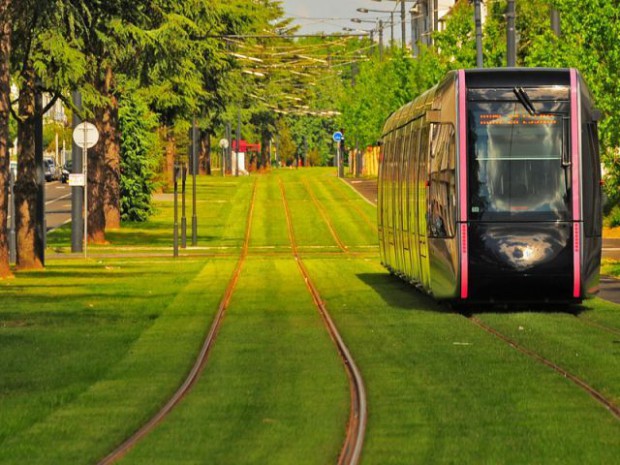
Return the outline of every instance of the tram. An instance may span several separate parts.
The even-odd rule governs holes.
[[[394,113],[387,119],[383,131],[378,186],[378,225],[381,261],[388,270],[438,299],[459,303],[474,302],[580,302],[598,291],[602,241],[601,182],[597,125],[600,114],[582,77],[576,69],[505,68],[451,71],[440,83]]]

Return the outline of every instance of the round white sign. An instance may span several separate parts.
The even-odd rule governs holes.
[[[73,132],[73,139],[76,144],[82,149],[86,148],[90,148],[94,146],[98,142],[99,138],[99,133],[96,126],[91,123],[87,122],[82,122],[76,126]]]
[[[219,146],[224,149],[228,148],[229,144],[228,140],[224,138],[222,138],[219,142]]]

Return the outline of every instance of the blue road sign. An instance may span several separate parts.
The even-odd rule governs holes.
[[[336,142],[340,142],[344,137],[342,133],[343,132],[338,131],[333,134],[333,140]]]

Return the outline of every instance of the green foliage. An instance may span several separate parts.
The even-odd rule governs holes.
[[[153,211],[151,203],[151,195],[155,187],[154,176],[160,157],[160,149],[155,131],[158,124],[158,120],[136,93],[129,91],[122,94],[120,99],[119,118],[119,127],[122,135],[121,140],[121,202],[121,217],[123,221],[146,221]]]
[[[609,215],[608,215],[606,219],[608,223],[607,225],[610,227],[619,227],[620,225],[620,205],[615,205],[611,210]]]

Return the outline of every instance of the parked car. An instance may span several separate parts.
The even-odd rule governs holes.
[[[43,160],[43,164],[45,180],[49,182],[50,181],[59,179],[59,173],[56,164],[54,160],[50,158],[46,158]]]
[[[63,183],[67,183],[69,179],[69,176],[72,171],[72,162],[71,160],[67,160],[67,162],[63,165],[61,169],[60,180]]]

